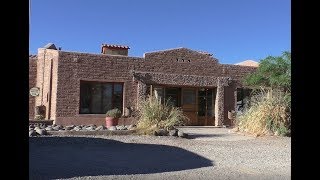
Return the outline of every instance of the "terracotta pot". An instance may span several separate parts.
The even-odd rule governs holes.
[[[118,118],[108,117],[106,117],[106,127],[109,128],[109,127],[118,125]]]

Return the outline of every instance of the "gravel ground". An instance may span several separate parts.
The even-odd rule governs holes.
[[[291,138],[285,137],[259,137],[257,138],[231,133],[225,128],[180,128],[189,134],[189,139],[173,137],[135,136],[136,135],[118,136],[53,136],[29,137],[29,179],[103,179],[130,179],[134,180],[147,179],[168,179],[172,180],[187,179],[217,179],[291,179]]]

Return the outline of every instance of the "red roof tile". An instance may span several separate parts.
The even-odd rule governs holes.
[[[102,47],[106,47],[117,48],[126,49],[130,49],[130,47],[129,46],[117,45],[106,44],[102,44]]]

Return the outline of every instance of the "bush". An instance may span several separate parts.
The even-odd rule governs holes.
[[[110,109],[112,110],[107,111],[106,115],[107,117],[120,118],[122,114],[120,110],[116,108],[114,109]]]
[[[156,131],[160,129],[164,129],[168,130],[174,128],[174,126],[177,126],[184,125],[188,118],[185,116],[180,108],[174,107],[170,104],[169,100],[167,100],[163,105],[161,102],[156,96],[149,96],[145,100],[140,102],[138,109],[138,117],[139,119],[137,125],[137,130],[142,134],[153,134],[155,130]]]
[[[242,131],[254,134],[258,136],[260,135],[264,135],[271,131],[273,133],[281,135],[289,135],[291,128],[291,93],[286,93],[280,90],[264,90],[262,89],[259,94],[253,95],[250,100],[250,106],[244,110],[243,114],[238,117],[238,121],[237,123],[240,131]]]

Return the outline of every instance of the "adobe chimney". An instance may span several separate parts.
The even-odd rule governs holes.
[[[127,46],[118,45],[102,44],[101,51],[102,54],[115,55],[129,56],[128,55],[128,49],[131,49]]]

